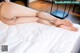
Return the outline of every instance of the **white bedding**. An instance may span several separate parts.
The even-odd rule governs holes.
[[[78,48],[79,50],[80,44],[80,28],[78,32],[75,32],[69,31],[59,28],[51,26],[49,26],[37,23],[28,23],[20,24],[12,26],[7,26],[7,25],[2,23],[1,21],[0,24],[0,47],[1,49],[1,45],[8,45],[8,52],[5,53],[77,53]],[[78,25],[74,25],[79,28],[80,26]],[[1,51],[0,49],[0,53],[2,53]]]

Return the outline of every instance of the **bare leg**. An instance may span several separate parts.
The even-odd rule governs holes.
[[[67,30],[74,31],[78,31],[78,29],[72,26],[68,26],[70,27],[64,25],[60,25],[59,27]]]
[[[55,21],[53,20],[58,19],[54,17],[47,13],[43,12],[39,12],[35,10],[22,6],[14,3],[9,2],[5,2],[2,8],[2,15],[6,18],[12,18],[18,16],[36,16],[43,19],[48,20],[50,20]],[[5,11],[5,9],[6,9],[6,10]]]
[[[48,21],[52,21],[55,22],[56,20],[60,20],[56,18],[47,13],[41,12],[39,12],[35,10],[22,6],[14,3],[9,2],[5,2],[1,9],[1,16],[2,16],[9,19],[16,17],[26,16],[24,17],[26,18],[22,18],[20,19],[25,19],[31,17],[35,17],[38,16],[36,17],[41,18],[38,22],[49,25],[50,25],[52,24]],[[70,22],[66,21],[59,21],[55,23],[57,23],[57,25],[59,25],[61,24],[68,25],[70,26],[71,25]],[[23,21],[21,21],[19,18],[17,22],[16,20],[16,23],[20,23],[22,22],[23,23]],[[10,22],[15,23],[11,21],[12,22],[7,21],[8,23],[12,23]],[[6,9],[6,10],[5,11],[5,9]],[[29,16],[30,17],[28,17],[28,16]],[[43,19],[43,20],[42,21],[42,19]],[[4,20],[4,22],[5,22],[5,21]],[[19,21],[20,21],[21,22],[19,22]],[[27,21],[26,20],[26,22],[27,22]],[[66,23],[67,23],[68,24],[66,24]]]
[[[24,23],[37,21],[37,19],[40,24],[41,23],[49,25],[51,25],[51,23],[45,19],[41,19],[40,17],[40,19],[37,17],[35,17],[38,12],[38,11],[33,10],[20,5],[14,4],[15,3],[10,3],[6,2],[6,4],[5,2],[2,8],[2,13],[3,17],[6,17],[4,18],[2,20],[3,22],[10,25],[11,24],[17,24]],[[15,20],[11,20],[5,19],[7,17],[8,18],[15,18],[16,16],[20,17],[14,21]],[[6,7],[7,10],[5,10]],[[19,10],[19,11],[18,12],[18,10]],[[5,12],[5,13],[4,14],[4,12]],[[27,13],[28,12],[30,13]],[[40,20],[38,20],[38,19],[39,19]]]
[[[36,21],[39,23],[46,24],[44,25],[54,26],[52,23],[44,19],[40,19],[40,18]]]
[[[11,2],[4,2],[4,4],[1,9],[1,13],[3,17],[4,16],[6,18],[11,18],[19,16],[30,16],[35,17],[38,11],[28,8],[24,6],[19,5]]]
[[[55,21],[59,18],[57,18],[53,16],[48,13],[42,12],[38,12],[37,14],[37,18],[38,17],[42,19],[44,19],[50,21]]]
[[[26,18],[28,17],[24,18],[26,17],[21,18],[23,17],[19,18],[16,20],[15,19],[15,24],[26,23],[32,22],[36,22],[47,25],[52,26],[54,26],[51,22],[47,21],[47,20],[36,17],[30,17]]]
[[[11,25],[20,24],[33,22],[38,22],[36,21],[40,18],[34,17],[21,17],[23,18],[18,18],[14,20],[10,20],[5,18],[2,18],[1,21],[6,24]]]
[[[19,18],[15,19],[17,20],[10,20],[3,18],[4,19],[0,20],[6,24],[11,25],[20,24],[27,23],[36,22],[47,25],[52,26],[53,26],[53,24],[46,20],[36,17],[21,17]]]
[[[13,23],[16,24],[28,23],[35,22],[47,25],[52,26],[53,26],[53,24],[46,20],[39,18],[35,17],[31,17],[27,18],[28,17],[25,18],[24,16],[23,18],[19,18],[14,21]],[[9,22],[9,23],[13,24],[10,22]]]
[[[72,26],[69,26],[61,25],[57,27],[62,28],[66,30],[74,31],[78,31],[78,29]],[[54,25],[48,21],[43,19],[39,19],[38,22],[39,23],[40,23],[51,26],[56,26]]]

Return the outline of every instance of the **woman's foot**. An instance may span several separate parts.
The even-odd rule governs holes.
[[[78,29],[72,26],[70,26],[60,25],[59,27],[64,29],[77,32],[78,30]]]
[[[56,25],[55,26],[65,25],[66,26],[72,26],[72,24],[69,20],[65,20],[57,19],[55,22],[53,21],[50,22]]]

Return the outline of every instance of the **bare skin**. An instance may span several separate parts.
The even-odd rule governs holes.
[[[64,25],[60,25],[59,27],[67,30],[74,31],[78,31],[78,29],[72,26],[68,26],[70,27]]]
[[[71,22],[67,20],[61,20],[54,17],[49,14],[44,12],[40,12],[35,10],[33,10],[29,8],[27,8],[23,6],[9,2],[8,2],[4,3],[4,4],[1,8],[1,21],[9,25],[22,24],[23,23],[36,22],[48,25],[52,26],[56,25],[55,26],[65,29],[73,31],[77,31],[77,29],[73,26]],[[5,11],[5,9],[6,9],[6,10]]]

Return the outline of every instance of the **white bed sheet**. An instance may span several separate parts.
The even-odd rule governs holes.
[[[32,23],[27,23],[21,24],[10,26],[7,25],[2,23],[1,21],[0,24],[0,46],[3,45],[8,45],[8,49],[9,51],[5,53],[77,53],[77,52],[80,47],[80,28],[78,32],[74,32],[65,30],[63,29],[51,26],[49,26],[37,23],[36,22]],[[80,26],[75,24],[74,25],[79,28]],[[0,49],[0,53],[2,53],[1,51]]]

